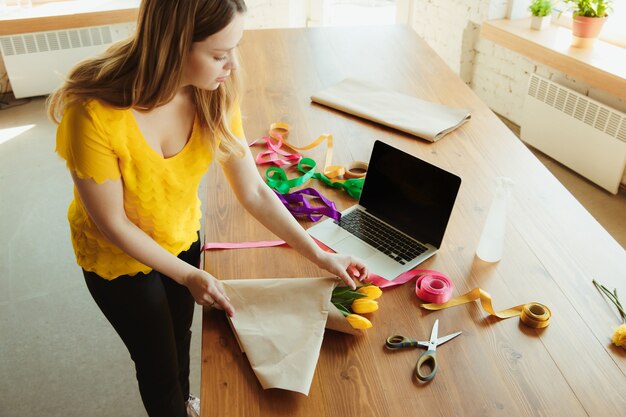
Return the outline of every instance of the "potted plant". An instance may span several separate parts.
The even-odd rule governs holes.
[[[532,15],[531,20],[531,29],[538,30],[542,30],[549,27],[553,5],[551,0],[532,0],[529,9]]]
[[[573,14],[572,30],[574,38],[572,46],[583,47],[591,45],[598,36],[610,11],[612,10],[612,0],[563,0],[569,7]]]

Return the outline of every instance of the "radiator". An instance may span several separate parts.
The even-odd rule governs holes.
[[[537,149],[610,192],[617,194],[626,163],[626,115],[605,105],[542,77],[532,74],[530,78],[524,104],[521,126],[521,140]]]
[[[21,98],[48,94],[60,85],[68,72],[76,63],[88,57],[93,56],[105,50],[110,44],[130,36],[134,31],[135,23],[118,24],[42,32],[19,34],[0,37],[0,49],[12,89],[16,98]]]

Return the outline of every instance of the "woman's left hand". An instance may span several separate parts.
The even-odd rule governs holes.
[[[339,277],[345,284],[355,290],[357,281],[362,282],[368,278],[368,270],[366,265],[359,259],[351,256],[333,253],[324,252],[321,256],[318,266],[326,270]]]

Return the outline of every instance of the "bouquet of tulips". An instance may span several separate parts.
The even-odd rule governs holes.
[[[351,326],[355,329],[366,329],[372,327],[372,323],[365,317],[360,315],[374,312],[379,309],[377,300],[382,294],[381,288],[371,284],[366,284],[356,288],[355,290],[345,286],[336,287],[333,291],[331,298],[331,302],[340,311]]]

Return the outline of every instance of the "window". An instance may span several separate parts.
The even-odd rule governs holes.
[[[613,11],[607,20],[601,34],[602,39],[626,48],[626,1],[622,0],[617,0],[613,2]]]
[[[410,0],[311,0],[309,12],[309,26],[319,25],[326,26],[382,25],[389,25],[397,23],[405,23],[408,15],[408,11],[410,7]]]

